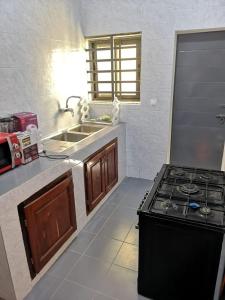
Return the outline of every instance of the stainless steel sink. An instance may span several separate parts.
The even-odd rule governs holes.
[[[75,127],[70,129],[69,131],[72,132],[78,132],[82,133],[91,134],[103,129],[104,128],[106,127],[104,126],[92,124],[82,124],[80,125],[79,125]]]
[[[50,139],[55,140],[69,142],[75,143],[80,141],[87,137],[87,135],[79,133],[66,132],[62,132],[64,133],[61,133],[57,135],[50,138]]]
[[[98,131],[99,131],[106,127],[101,125],[88,123],[86,124],[79,124],[70,129],[66,131],[51,137],[46,140],[45,139],[44,145],[45,149],[49,151],[56,152],[61,152],[66,150],[74,146],[74,144],[88,137]]]
[[[72,142],[63,141],[50,139],[48,139],[43,142],[44,148],[47,152],[48,151],[56,153],[59,153],[69,149],[70,148],[74,146],[74,143]]]

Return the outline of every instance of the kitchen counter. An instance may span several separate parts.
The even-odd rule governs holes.
[[[98,141],[106,136],[110,133],[117,131],[121,127],[126,126],[121,123],[119,125],[113,126],[107,126],[103,129],[91,135],[77,143],[74,144],[74,146],[63,152],[58,153],[56,154],[64,155],[64,154],[69,156],[69,159],[61,160],[55,160],[41,157],[38,159],[26,165],[20,166],[0,176],[0,198],[4,194],[20,186],[28,181],[32,178],[49,169],[64,162],[69,162],[72,158],[73,162],[73,165],[75,165],[86,158],[89,154],[87,147],[93,145],[98,139]]]
[[[27,165],[21,166],[0,176],[0,263],[4,268],[0,275],[0,297],[9,300],[22,300],[31,289],[34,284],[42,277],[90,219],[104,202],[117,187],[125,176],[126,172],[125,145],[125,124],[122,123],[115,126],[109,126],[77,143],[73,147],[59,154],[64,154],[68,155],[68,159],[58,160],[53,160],[41,157]],[[18,205],[48,184],[69,170],[72,170],[77,220],[77,230],[54,256],[34,279],[31,279],[25,252],[18,212]],[[92,154],[115,138],[118,138],[118,182],[114,187],[98,206],[87,216],[86,212],[85,197],[84,176],[83,161]]]

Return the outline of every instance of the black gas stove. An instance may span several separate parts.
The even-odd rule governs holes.
[[[220,285],[222,280],[225,257],[225,244],[224,240],[225,226],[225,172],[169,165],[163,165],[155,180],[151,191],[146,193],[138,209],[139,221],[139,258],[138,293],[155,300],[219,300]]]
[[[185,222],[196,222],[223,227],[225,227],[225,173],[221,171],[216,171],[173,166],[169,165],[164,165],[157,177],[155,183],[152,193],[148,194],[147,198],[143,207],[140,207],[140,211],[148,213],[164,215],[164,217],[169,217],[182,219]]]

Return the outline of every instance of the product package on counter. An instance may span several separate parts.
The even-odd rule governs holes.
[[[13,114],[14,120],[14,131],[25,131],[29,128],[26,128],[30,125],[33,125],[37,127],[38,129],[38,126],[37,115],[31,112],[21,112]]]

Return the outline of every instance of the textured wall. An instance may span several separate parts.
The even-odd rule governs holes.
[[[170,132],[169,121],[173,72],[174,40],[176,30],[197,29],[208,28],[225,27],[225,1],[221,0],[138,0],[126,0],[122,1],[116,0],[82,0],[82,27],[85,35],[97,35],[113,33],[142,31],[142,64],[141,87],[141,105],[123,105],[121,116],[123,121],[127,122],[127,161],[128,167],[127,171],[129,176],[141,177],[152,179],[161,166],[166,160]],[[100,106],[95,105],[93,108],[97,113],[107,111],[107,107],[102,105]],[[152,106],[150,100],[156,98],[158,101],[157,105]]]
[[[67,0],[0,0],[0,115],[17,111],[32,111],[38,114],[40,127],[43,136],[70,125],[78,120],[78,113],[73,119],[70,113],[62,114],[58,114],[58,103],[64,106],[67,96],[74,94],[79,96],[84,90],[84,78],[85,74],[84,67],[81,63],[83,55],[79,50],[82,46],[83,41],[80,29],[79,17],[80,11],[77,1]],[[72,100],[70,103],[77,113],[78,108],[77,104]]]

